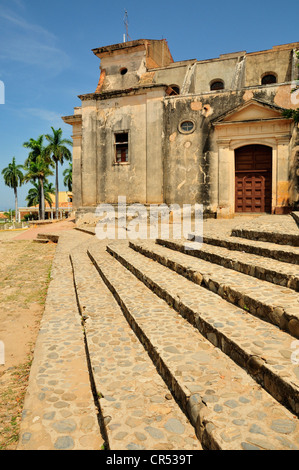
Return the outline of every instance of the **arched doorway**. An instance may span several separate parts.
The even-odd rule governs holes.
[[[272,205],[272,148],[264,145],[246,145],[235,150],[235,212],[264,213],[271,213]]]

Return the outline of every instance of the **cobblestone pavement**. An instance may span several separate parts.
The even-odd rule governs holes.
[[[71,266],[69,259],[69,250],[84,241],[84,235],[76,231],[72,231],[61,234],[54,259],[45,309],[38,338],[36,343],[22,419],[19,445],[18,450],[75,450],[100,449],[104,443],[103,439],[99,431],[98,414],[91,389],[80,317],[78,313]]]
[[[76,230],[60,233],[44,317],[36,347],[21,429],[20,449],[67,449],[156,450],[237,450],[242,449],[299,450],[299,363],[298,264],[297,225],[295,219],[290,216],[240,217],[228,220],[205,220],[202,250],[184,250],[187,240],[132,240],[100,241],[94,235],[94,229]]]

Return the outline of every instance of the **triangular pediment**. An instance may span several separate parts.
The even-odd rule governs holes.
[[[228,123],[239,122],[244,122],[260,120],[277,119],[282,118],[282,114],[283,108],[255,99],[251,99],[245,103],[240,106],[236,107],[214,120],[214,124]]]

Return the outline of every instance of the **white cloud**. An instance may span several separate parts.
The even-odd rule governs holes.
[[[66,52],[62,51],[57,45],[58,39],[54,34],[41,26],[27,20],[24,16],[20,16],[10,9],[5,7],[0,10],[0,41],[1,45],[0,58],[2,59],[19,62],[25,65],[37,67],[55,76],[70,65],[70,59]],[[20,0],[13,0],[18,3]]]
[[[2,18],[8,22],[21,29],[27,32],[31,32],[37,34],[41,34],[50,39],[56,39],[55,35],[38,25],[31,23],[28,22],[23,18],[11,11],[7,9],[5,10],[0,11],[0,18]]]
[[[46,109],[38,108],[22,108],[24,109],[20,110],[23,116],[26,115],[30,115],[34,117],[36,117],[44,121],[47,121],[51,126],[56,127],[54,128],[59,127],[63,129],[66,126],[62,118],[61,114]],[[68,127],[67,128],[69,131]]]

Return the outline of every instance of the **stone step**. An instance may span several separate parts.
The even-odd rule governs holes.
[[[57,234],[49,233],[39,233],[37,234],[37,238],[36,242],[38,239],[39,241],[46,240],[48,242],[50,241],[54,243],[58,243],[59,237]]]
[[[167,247],[187,254],[237,271],[278,285],[284,286],[297,291],[299,290],[299,266],[256,255],[248,253],[243,253],[234,251],[221,247],[209,245],[204,243],[200,246],[195,242],[183,240],[157,239],[157,243]]]
[[[244,252],[275,259],[280,261],[299,265],[299,248],[296,247],[279,245],[274,243],[266,242],[260,242],[253,240],[230,236],[229,237],[225,237],[214,235],[203,235],[203,243],[218,246],[238,251]],[[194,240],[196,235],[195,233],[190,233],[187,239]]]
[[[209,341],[195,328],[128,270],[129,264],[125,267],[107,253],[101,253],[95,241],[88,249],[88,253],[103,279],[117,300],[132,328],[144,345],[160,373],[194,426],[204,448],[229,450],[254,449],[299,449],[299,423],[296,417],[280,404],[249,375],[231,359]],[[110,251],[117,249],[119,254],[129,249],[132,253],[135,261],[138,256],[142,258],[145,265],[147,260],[163,269],[159,264],[147,259],[127,247],[125,243],[115,243],[109,246]],[[179,278],[199,289],[206,290],[183,278]],[[259,363],[252,357],[252,366]]]
[[[103,422],[105,426],[109,450],[202,450],[201,444],[196,436],[194,428],[173,398],[169,390],[160,376],[144,348],[130,327],[112,294],[104,283],[87,255],[86,246],[82,245],[71,254],[76,292],[81,313],[84,319],[84,326],[89,357],[94,379],[95,386],[99,399]]]
[[[216,346],[220,348],[239,365],[248,371],[255,379],[259,383],[280,402],[288,406],[294,414],[299,415],[299,369],[296,364],[291,361],[293,351],[292,347],[295,343],[293,337],[269,324],[228,303],[217,295],[197,285],[180,275],[132,250],[126,244],[109,244],[107,248],[111,254],[115,257],[140,280],[171,305],[207,338]]]
[[[35,243],[39,243],[46,244],[50,242],[50,240],[45,238],[36,238],[32,240]]]
[[[298,226],[299,226],[299,211],[293,211],[292,210],[291,215],[295,221]]]
[[[299,247],[299,233],[284,233],[281,228],[280,232],[276,230],[271,231],[245,228],[233,228],[231,234],[232,236],[237,237],[246,238],[246,239],[262,241],[267,242],[274,243],[282,245],[290,245],[295,247]]]
[[[293,290],[255,278],[207,261],[197,258],[188,255],[163,246],[152,241],[131,241],[129,244],[133,249],[175,271],[190,280],[218,294],[226,300],[267,321],[275,325],[288,332],[296,338],[299,338],[299,294]]]
[[[61,235],[54,257],[44,313],[34,351],[34,357],[31,369],[20,425],[20,437],[17,450],[100,450],[104,442],[102,437],[98,420],[98,411],[91,388],[80,318],[78,310],[73,282],[72,269],[69,258],[69,250],[85,240],[78,232],[71,237]]]

